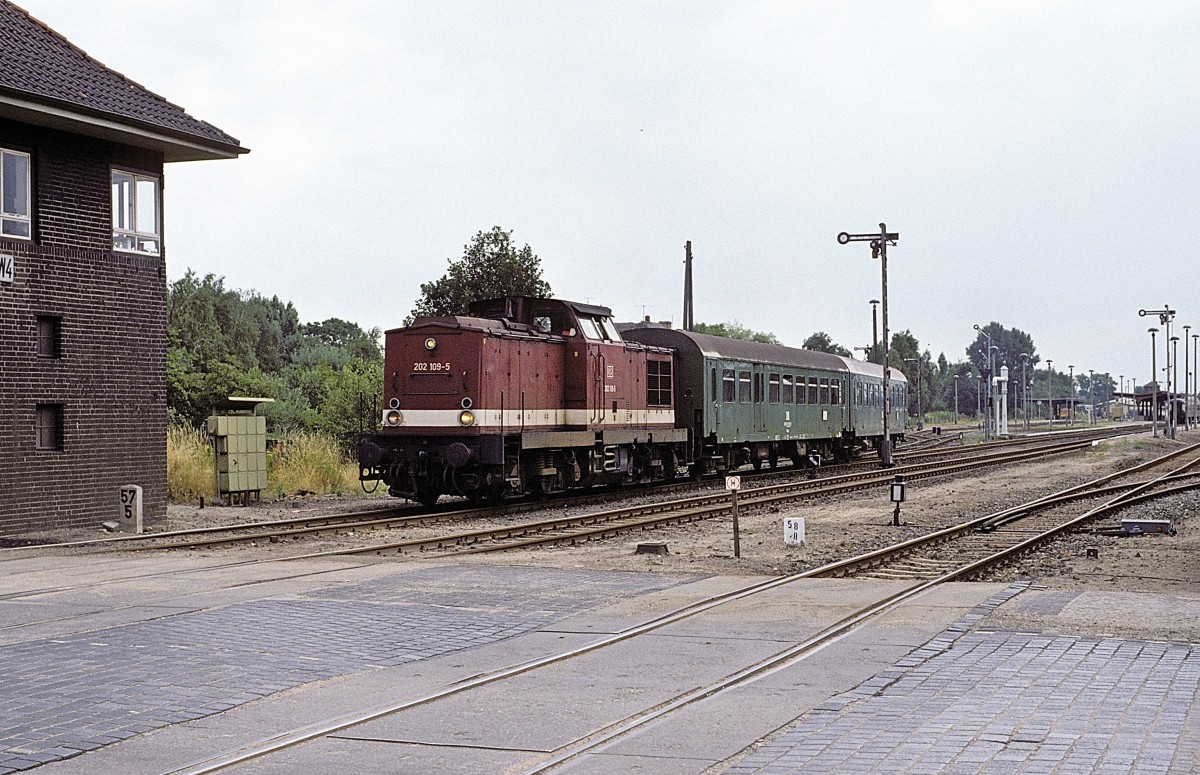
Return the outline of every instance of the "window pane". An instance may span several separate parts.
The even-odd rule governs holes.
[[[24,237],[28,238],[30,235],[30,223],[11,219],[0,219],[0,232],[6,235]]]
[[[157,201],[157,181],[143,178],[138,178],[136,182],[136,216],[135,225],[136,231],[146,234],[158,234]]]
[[[61,450],[63,445],[62,420],[62,404],[38,404],[36,408],[36,423],[35,432],[37,449],[46,450]]]
[[[780,403],[780,376],[776,374],[770,374],[768,377],[768,402],[774,404]]]
[[[133,177],[128,174],[113,172],[112,177],[112,213],[114,229],[129,230],[133,229],[132,213]],[[132,248],[133,244],[115,246]]]
[[[750,372],[738,372],[738,401],[741,403],[751,403],[752,390],[751,389],[751,377]]]
[[[2,201],[0,207],[4,213],[25,216],[29,216],[29,157],[4,151],[3,155],[0,189],[2,193]]]
[[[723,387],[722,402],[731,403],[735,401],[735,372],[731,369],[723,369]]]

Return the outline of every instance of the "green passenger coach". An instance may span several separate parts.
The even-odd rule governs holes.
[[[731,470],[746,464],[775,466],[781,456],[800,466],[819,465],[822,460],[848,461],[867,449],[878,449],[883,433],[883,366],[832,354],[638,324],[622,329],[626,340],[673,349],[675,356],[676,423],[689,429],[689,455],[695,475]],[[907,384],[902,374],[893,368],[890,381],[893,413],[889,424],[893,441],[903,438]]]

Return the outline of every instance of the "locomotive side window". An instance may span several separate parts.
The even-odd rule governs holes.
[[[611,318],[605,317],[599,320],[599,324],[603,335],[606,340],[614,342],[619,342],[623,341],[621,336]]]
[[[780,384],[780,375],[771,373],[768,377],[768,399],[769,403],[776,404],[780,403],[780,395],[781,391]]]
[[[723,389],[722,400],[727,403],[733,403],[736,399],[736,386],[735,371],[732,369],[723,369]]]
[[[793,375],[789,374],[782,375],[782,395],[781,399],[783,403],[790,404],[794,403],[793,383]]]
[[[647,361],[647,405],[662,406],[670,406],[672,399],[671,361]]]
[[[602,336],[596,321],[592,318],[580,315],[579,320],[580,329],[585,338],[598,341],[602,340]]]
[[[741,403],[752,403],[751,372],[747,371],[738,371],[738,401]]]

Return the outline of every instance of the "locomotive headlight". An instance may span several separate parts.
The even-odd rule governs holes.
[[[387,426],[400,426],[402,419],[402,415],[400,411],[396,409],[389,409],[384,416],[384,421]]]
[[[474,424],[475,418],[474,414],[470,409],[465,409],[459,413],[459,421],[461,426],[470,426]]]
[[[437,346],[437,342],[435,338],[430,337],[425,340],[424,344],[425,348],[429,351],[433,351]]]

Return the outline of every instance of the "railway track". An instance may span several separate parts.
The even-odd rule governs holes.
[[[517,502],[497,507],[462,507],[454,502],[431,508],[406,505],[339,514],[324,514],[249,523],[129,535],[0,549],[0,556],[22,555],[31,550],[144,551],[166,549],[200,549],[231,545],[281,544],[307,538],[360,535],[392,530],[433,527],[440,524],[505,519],[546,508],[549,502],[577,507],[629,496],[634,490],[547,501]],[[531,521],[368,546],[356,551],[381,553],[438,550],[481,552],[608,537],[628,531],[689,522],[728,514],[725,492],[575,517]],[[1010,439],[972,447],[897,454],[898,466],[882,471],[874,461],[807,470],[808,479],[746,490],[742,503],[747,507],[807,496],[831,495],[876,485],[897,475],[919,478],[969,470],[976,467],[1026,459],[1023,453],[1004,450],[1028,450],[1031,457],[1077,449],[1095,440],[1137,431],[1126,427],[1071,432],[1064,443],[1042,436]],[[746,479],[794,477],[797,469],[786,468],[742,473]],[[695,483],[678,483],[655,488],[655,493],[695,492]],[[951,456],[963,463],[942,472],[940,462]],[[717,509],[705,508],[716,501]]]
[[[931,579],[953,574],[951,578],[968,578],[1000,561],[1033,549],[1069,531],[1081,530],[1091,523],[1139,503],[1200,488],[1200,445],[1192,445],[1126,471],[1108,475],[1068,489],[847,561],[828,571],[825,575],[887,579]],[[1168,467],[1163,473],[1142,478],[1137,476]]]
[[[579,543],[627,533],[725,516],[731,512],[730,496],[723,491],[713,493],[570,516],[503,525],[302,554],[298,558],[360,554],[384,555],[426,552],[453,553],[486,553],[538,546]],[[783,503],[800,498],[825,497],[887,484],[897,476],[915,479],[969,472],[984,466],[1018,462],[1086,449],[1094,442],[1087,439],[1045,443],[1029,449],[984,452],[963,460],[916,463],[883,470],[876,468],[816,479],[805,479],[742,490],[739,506],[750,508]]]

